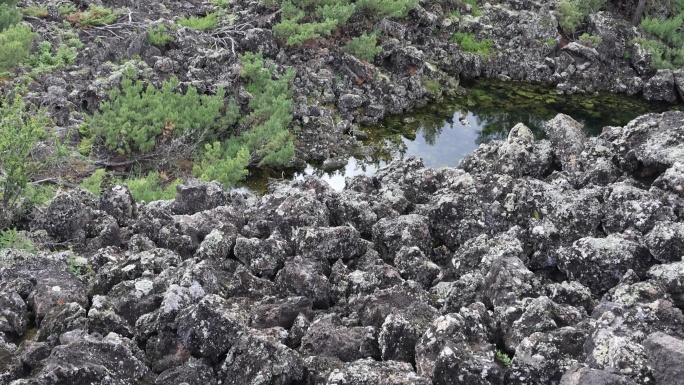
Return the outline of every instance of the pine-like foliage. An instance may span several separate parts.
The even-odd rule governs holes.
[[[13,25],[0,32],[0,74],[11,71],[24,60],[28,57],[35,35],[28,26],[21,25]]]
[[[222,115],[224,93],[223,89],[219,89],[216,96],[200,95],[194,87],[189,87],[186,94],[175,92],[179,85],[178,78],[173,78],[164,82],[162,88],[158,89],[139,80],[133,81],[131,74],[127,73],[123,78],[121,89],[113,89],[109,95],[109,101],[103,102],[100,106],[101,113],[96,113],[88,122],[92,133],[103,138],[106,147],[121,154],[146,153],[154,150],[158,142],[167,142],[172,138],[182,136],[191,141],[200,139],[204,136],[209,138],[218,136],[236,120],[238,110],[232,103],[226,115]]]
[[[254,162],[262,166],[280,166],[288,164],[294,155],[295,148],[292,135],[289,130],[292,119],[292,92],[289,86],[295,74],[291,69],[277,78],[274,67],[266,67],[261,54],[246,53],[240,57],[243,63],[242,77],[248,80],[247,90],[253,95],[249,105],[253,112],[241,119],[241,125],[248,127],[246,131],[221,143],[217,141],[205,146],[205,152],[201,160],[197,162],[194,171],[197,176],[206,180],[216,180],[228,186],[233,185],[247,174],[246,167]]]
[[[593,13],[598,12],[603,5],[608,1],[606,0],[561,0],[557,6],[557,13],[559,24],[564,31],[571,34],[574,33],[587,16]]]
[[[1,32],[10,26],[18,23],[21,19],[21,12],[14,5],[18,2],[15,0],[0,0],[0,32]]]
[[[14,91],[14,97],[8,97],[0,94],[0,211],[7,211],[23,193],[31,176],[39,169],[39,164],[31,161],[30,153],[38,141],[46,136],[46,120],[42,115],[28,111],[18,91]],[[4,218],[0,218],[1,223]]]
[[[336,27],[344,25],[351,16],[356,11],[356,5],[347,0],[283,0],[282,7],[281,22],[273,27],[273,29],[277,36],[285,39],[288,45],[300,45],[306,41],[330,35]]]
[[[363,33],[361,36],[353,38],[345,45],[344,50],[360,59],[368,62],[372,62],[374,58],[382,49],[377,44],[378,31],[370,34]]]

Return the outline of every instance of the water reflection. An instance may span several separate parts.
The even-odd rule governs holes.
[[[309,164],[304,171],[299,173],[295,173],[294,178],[296,180],[301,180],[308,175],[315,175],[328,183],[335,191],[341,191],[345,186],[345,179],[348,177],[352,177],[360,175],[373,176],[378,170],[388,164],[383,161],[373,164],[358,160],[353,157],[349,157],[347,164],[344,168],[330,172],[327,172],[316,168]]]

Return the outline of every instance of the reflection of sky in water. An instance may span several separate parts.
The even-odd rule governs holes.
[[[345,186],[345,178],[361,175],[366,175],[370,176],[376,173],[378,169],[383,167],[387,164],[380,162],[379,166],[368,164],[359,161],[353,157],[350,157],[347,164],[344,168],[330,172],[326,172],[317,169],[310,165],[301,173],[296,173],[293,179],[298,180],[302,180],[305,175],[315,175],[326,181],[334,190],[341,191]]]
[[[465,125],[458,121],[461,115],[458,111],[453,118],[453,123],[445,122],[441,133],[438,133],[434,145],[429,144],[424,137],[422,126],[416,134],[416,139],[412,141],[403,137],[402,139],[407,149],[403,157],[416,156],[422,158],[426,167],[436,168],[457,166],[459,161],[466,155],[470,153],[478,147],[476,140],[481,130],[477,123],[474,115],[469,111],[467,115]]]
[[[476,140],[481,130],[473,113],[468,112],[466,119],[459,121],[461,116],[460,112],[455,112],[452,123],[444,122],[441,132],[437,133],[433,144],[428,143],[424,136],[422,127],[417,131],[415,141],[402,137],[405,148],[403,155],[395,152],[395,158],[405,158],[414,156],[422,158],[426,167],[436,168],[456,166],[461,159],[478,147]],[[330,172],[326,172],[309,165],[303,172],[295,174],[294,179],[299,180],[303,179],[305,175],[315,175],[328,182],[334,190],[341,191],[345,186],[345,179],[359,175],[366,175],[370,176],[376,173],[378,169],[387,165],[381,161],[379,165],[366,163],[350,157],[347,164],[344,168]]]

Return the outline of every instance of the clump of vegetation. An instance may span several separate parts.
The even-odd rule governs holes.
[[[190,86],[185,94],[174,92],[179,86],[179,81],[175,77],[164,82],[162,88],[158,89],[139,80],[134,81],[132,72],[128,70],[124,73],[121,89],[116,88],[109,93],[109,100],[100,105],[100,112],[88,119],[88,128],[91,133],[103,139],[105,147],[120,154],[147,153],[155,149],[159,143],[167,143],[172,139],[182,136],[186,142],[200,141],[204,138],[211,138],[221,134],[221,130],[233,124],[237,117],[237,107],[232,103],[225,116],[223,99],[226,93],[220,88],[215,96],[199,95],[195,87]]]
[[[117,14],[112,9],[102,6],[91,6],[86,12],[78,12],[72,13],[66,16],[66,20],[83,28],[94,26],[99,26],[111,24],[116,20]]]
[[[17,24],[21,19],[21,13],[15,6],[18,0],[0,0],[0,32],[6,29],[10,26]]]
[[[512,360],[508,354],[501,350],[497,350],[496,353],[496,357],[504,366],[508,367],[512,364]]]
[[[605,4],[607,0],[563,0],[558,3],[557,14],[559,24],[566,33],[573,34],[588,15],[599,11],[601,7]]]
[[[330,35],[334,29],[338,26],[344,25],[356,9],[356,5],[347,0],[331,0],[318,2],[309,0],[283,0],[282,5],[281,21],[272,28],[275,34],[284,39],[289,46],[300,45],[307,41],[321,37]]]
[[[667,19],[662,19],[645,17],[639,25],[640,29],[657,39],[640,39],[638,42],[653,56],[652,65],[656,68],[662,68],[671,69],[684,67],[684,32],[682,28],[684,25],[684,2],[675,2],[672,12],[678,12],[674,17]]]
[[[20,25],[13,25],[4,29],[0,34],[0,74],[10,72],[28,57],[32,46],[35,35],[28,26]]]
[[[150,202],[160,200],[167,200],[175,197],[176,187],[181,183],[180,179],[170,180],[163,172],[151,171],[147,175],[123,179],[124,178],[110,178],[105,169],[98,169],[89,177],[84,179],[79,186],[98,196],[101,195],[102,191],[109,185],[126,185],[137,202],[141,201]]]
[[[14,96],[0,95],[0,211],[9,214],[15,209],[18,201],[23,195],[31,178],[40,169],[40,164],[32,160],[31,153],[39,140],[46,137],[46,118],[39,112],[27,109],[18,90],[14,90]],[[0,225],[4,221],[10,218],[0,218]]]
[[[600,36],[596,36],[585,33],[579,37],[579,43],[588,47],[595,48],[599,47],[600,46],[602,42],[602,38]]]
[[[215,29],[218,25],[219,21],[219,14],[216,12],[207,14],[203,17],[192,16],[188,18],[184,17],[178,18],[178,24],[185,27],[197,30],[204,31]]]
[[[345,44],[344,50],[360,59],[369,62],[373,62],[374,57],[383,49],[377,45],[378,32],[374,32],[370,34],[364,33],[360,36],[352,39]]]
[[[459,44],[462,51],[474,53],[482,56],[488,59],[492,54],[492,41],[489,39],[477,40],[474,34],[460,32],[456,32],[451,38],[450,40],[455,43]]]
[[[47,18],[48,14],[48,10],[47,6],[31,6],[29,7],[28,7],[23,10],[24,14],[25,14],[32,17],[41,18]]]
[[[67,16],[75,13],[79,10],[78,9],[74,4],[68,3],[70,4],[63,4],[59,5],[58,10],[60,14],[61,15],[66,17]]]
[[[59,44],[54,51],[53,46],[49,41],[43,41],[39,43],[36,53],[30,55],[26,62],[33,68],[31,75],[35,77],[41,74],[48,73],[65,66],[74,64],[76,56],[78,55],[78,49],[82,47],[83,43],[77,39],[70,39],[67,44]]]
[[[160,47],[164,47],[174,41],[174,39],[168,32],[167,27],[163,24],[158,24],[158,25],[149,29],[147,35],[147,39],[148,43]]]
[[[35,246],[31,240],[20,233],[15,229],[8,229],[4,230],[0,230],[0,250],[11,248],[24,250],[30,252],[37,252],[39,249]]]
[[[360,0],[356,2],[358,9],[370,12],[373,15],[377,18],[382,18],[386,17],[388,18],[403,19],[407,17],[409,12],[418,6],[419,2],[418,0]]]
[[[290,84],[295,75],[294,70],[289,70],[279,76],[274,66],[264,62],[262,54],[247,53],[239,57],[244,64],[240,75],[248,81],[247,90],[252,96],[249,105],[252,110],[250,114],[242,118],[240,122],[247,130],[222,142],[216,141],[206,144],[205,152],[194,168],[195,175],[204,180],[216,180],[228,186],[233,185],[247,174],[246,167],[253,162],[261,166],[280,166],[288,164],[294,155],[294,140],[289,128],[292,121],[292,92]]]
[[[428,92],[436,97],[440,97],[442,94],[442,90],[439,81],[435,79],[431,79],[427,77],[423,76],[421,79],[421,81],[425,88]]]

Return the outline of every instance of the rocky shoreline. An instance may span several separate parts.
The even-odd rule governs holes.
[[[70,247],[71,251],[31,253],[14,249],[0,250],[0,383],[14,385],[67,384],[470,384],[678,384],[684,365],[684,113],[675,111],[641,116],[624,127],[609,127],[597,138],[585,138],[580,124],[561,114],[545,125],[548,139],[536,141],[527,127],[518,124],[506,140],[482,145],[456,168],[427,169],[415,158],[395,162],[374,176],[349,179],[343,192],[335,192],[319,179],[276,183],[263,198],[226,192],[216,183],[189,182],[179,187],[174,201],[135,202],[124,186],[110,186],[99,199],[85,190],[65,190],[46,205],[35,209],[27,236],[37,244]]]

